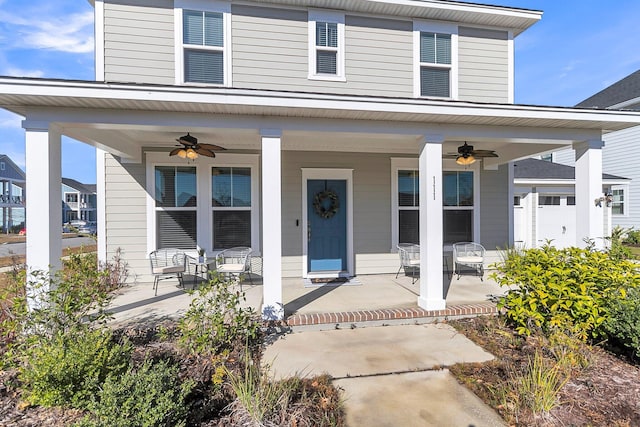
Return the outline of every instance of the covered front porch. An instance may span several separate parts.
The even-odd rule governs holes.
[[[291,278],[310,277],[317,270],[334,269],[314,266],[310,242],[325,234],[309,227],[321,221],[313,217],[313,181],[340,181],[345,187],[340,199],[344,241],[337,258],[341,263],[331,274],[361,277],[395,272],[399,263],[395,245],[408,241],[405,236],[420,244],[420,281],[407,297],[422,310],[442,310],[447,307],[441,257],[454,241],[473,240],[492,250],[513,245],[513,160],[568,146],[576,150],[576,216],[578,244],[585,238],[602,238],[602,210],[592,202],[602,194],[601,146],[603,133],[640,124],[638,113],[414,99],[363,97],[210,88],[130,85],[2,78],[0,82],[0,105],[25,117],[27,184],[31,194],[28,206],[27,264],[32,271],[60,268],[60,139],[62,134],[97,147],[98,251],[100,260],[107,261],[119,248],[139,283],[151,280],[148,253],[161,247],[204,248],[210,256],[240,241],[262,259],[261,311],[266,318],[281,319],[287,315],[287,305],[303,295],[287,300],[284,284]],[[188,131],[203,141],[227,148],[214,159],[202,156],[191,160],[168,155],[175,147],[175,139]],[[459,165],[448,155],[465,143],[498,154],[471,165]],[[414,182],[411,190],[402,187],[401,182]],[[364,297],[354,291],[354,301]],[[234,229],[235,239],[225,238]],[[236,225],[224,222],[232,216]],[[337,295],[335,289],[324,296]]]

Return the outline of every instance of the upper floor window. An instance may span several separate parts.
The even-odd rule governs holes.
[[[66,202],[69,203],[77,203],[78,201],[78,197],[77,193],[65,193]]]
[[[414,22],[414,52],[415,60],[414,75],[416,96],[457,99],[457,27],[447,24],[419,22]]]
[[[197,0],[176,0],[176,58],[176,74],[178,83],[200,83],[222,85],[230,85],[231,77],[228,49],[229,44],[229,16],[230,8],[226,7],[212,7],[210,3]],[[221,2],[214,5],[220,6]]]
[[[309,79],[344,80],[345,76],[344,53],[344,14],[328,12],[309,11]]]

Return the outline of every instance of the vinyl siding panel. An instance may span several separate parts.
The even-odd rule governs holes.
[[[509,177],[507,165],[501,165],[497,171],[486,170],[482,170],[480,176],[480,229],[481,243],[488,251],[509,246],[513,243],[509,236]]]
[[[129,264],[130,277],[129,281],[151,281],[152,277],[149,273],[149,264],[146,243],[147,233],[146,210],[145,170],[143,164],[122,164],[114,156],[107,154],[105,161],[105,186],[106,208],[105,212],[106,226],[107,258],[111,259],[119,247],[122,251],[122,257]]]
[[[345,20],[345,46],[346,82],[308,80],[308,25],[306,12],[246,6],[232,6],[233,86],[241,88],[276,89],[359,95],[412,96],[412,46],[411,23],[407,21],[395,21],[347,16]]]
[[[509,84],[508,42],[506,32],[473,28],[459,27],[459,99],[467,101],[503,103],[508,102]]]
[[[175,84],[174,57],[174,33],[173,4],[171,0],[158,1],[146,0],[126,1],[128,2],[108,1],[104,4],[105,51],[105,80],[110,81],[161,84]]]
[[[567,165],[575,167],[575,151],[571,148],[568,148],[556,151],[552,155],[553,162]],[[603,169],[604,173],[609,171]],[[613,173],[612,171],[608,173]]]
[[[625,194],[627,215],[612,215],[612,225],[615,226],[640,228],[640,170],[634,161],[629,161],[629,152],[640,143],[640,126],[604,135],[605,146],[603,149],[603,172],[631,179],[628,194]]]

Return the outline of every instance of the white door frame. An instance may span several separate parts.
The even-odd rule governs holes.
[[[353,169],[312,168],[302,168],[302,254],[302,264],[303,278],[310,278],[314,275],[308,271],[308,222],[307,181],[319,179],[330,180],[346,180],[347,201],[346,206],[347,210],[346,214],[347,228],[346,244],[347,272],[350,277],[354,275],[353,225]],[[327,273],[318,274],[323,277],[327,277]]]

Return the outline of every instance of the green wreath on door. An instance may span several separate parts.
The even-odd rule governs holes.
[[[329,219],[333,217],[337,212],[339,208],[339,200],[338,196],[334,191],[330,190],[325,190],[319,192],[315,194],[314,198],[313,203],[314,210],[317,215],[324,219]],[[327,207],[326,203],[327,199],[329,202]]]

